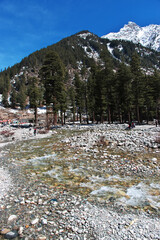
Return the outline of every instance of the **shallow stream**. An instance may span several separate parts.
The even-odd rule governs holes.
[[[94,200],[108,203],[108,202],[129,207],[140,208],[146,210],[160,211],[160,177],[156,174],[152,174],[158,166],[159,162],[153,163],[151,159],[156,158],[159,154],[155,152],[134,154],[121,152],[117,150],[106,148],[103,146],[96,147],[97,151],[92,150],[87,152],[82,149],[84,148],[75,148],[61,141],[65,138],[75,134],[81,134],[81,132],[57,129],[59,130],[54,131],[52,137],[48,138],[38,139],[20,142],[10,148],[8,157],[13,161],[21,165],[24,173],[36,175],[45,182],[63,189],[67,188],[75,194],[80,194],[90,201]]]

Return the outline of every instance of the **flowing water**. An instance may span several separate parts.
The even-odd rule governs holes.
[[[91,151],[87,152],[80,148],[71,147],[70,144],[63,143],[61,140],[71,135],[82,133],[66,130],[58,130],[49,138],[32,140],[21,142],[11,147],[8,156],[11,160],[19,163],[22,167],[25,173],[33,174],[47,183],[56,186],[59,188],[66,188],[76,194],[80,194],[87,199],[91,201],[93,200],[107,202],[113,202],[120,205],[148,210],[160,210],[160,176],[134,174],[137,167],[133,163],[138,164],[139,168],[155,168],[150,159],[156,156],[156,155],[152,153],[144,155],[139,153],[140,165],[137,155],[133,155],[126,153],[119,152],[112,149],[107,149],[104,147],[99,147],[97,152]],[[132,162],[134,165],[130,166]]]

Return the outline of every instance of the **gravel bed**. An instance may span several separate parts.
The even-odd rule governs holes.
[[[0,200],[7,194],[7,190],[6,192],[7,188],[9,190],[12,186],[12,180],[9,173],[7,172],[9,171],[3,168],[0,168]]]
[[[139,152],[150,149],[159,149],[160,147],[160,142],[156,142],[156,138],[160,137],[160,127],[156,127],[152,125],[144,125],[146,126],[141,125],[131,129],[127,129],[127,124],[116,124],[118,125],[112,124],[102,124],[104,125],[83,126],[85,127],[76,126],[77,130],[83,130],[88,129],[84,133],[80,135],[78,134],[71,137],[63,140],[66,143],[70,143],[72,147],[82,147],[86,151],[91,151],[95,150],[94,146],[98,144],[96,143],[102,144],[106,144],[110,148],[118,149],[123,151],[138,152]]]
[[[70,189],[49,186],[43,183],[39,177],[34,174],[26,174],[22,169],[21,165],[16,162],[11,162],[5,158],[5,149],[3,149],[1,156],[0,175],[0,238],[10,239],[39,240],[51,239],[60,240],[67,240],[71,239],[80,240],[118,240],[122,239],[133,240],[145,240],[152,239],[156,240],[160,239],[160,231],[159,216],[149,212],[143,212],[137,209],[129,209],[123,206],[119,206],[109,203],[104,203],[90,202],[78,195],[71,194]],[[87,151],[93,147],[92,143],[97,141],[104,131],[102,131],[103,125],[94,135],[90,135],[89,140],[91,136],[93,140],[86,143],[86,133],[79,138],[75,137],[64,139],[66,143],[71,142],[72,147],[81,146]],[[140,130],[140,134],[136,132],[133,138],[136,138],[138,142],[138,137],[143,131],[145,136],[143,142],[151,143],[153,148],[154,144],[152,140],[156,135],[151,135],[151,130]],[[117,139],[114,138],[119,136],[114,133],[109,135],[112,143]],[[139,146],[138,151],[144,149],[144,145],[135,143]],[[127,145],[118,146],[125,150]],[[108,140],[107,133],[105,128],[106,140]],[[150,137],[145,137],[150,135]]]
[[[119,240],[120,239],[160,239],[160,231],[159,218],[153,215],[141,212],[137,210],[131,212],[130,210],[123,207],[119,209],[115,206],[99,205],[95,203],[89,202],[77,195],[73,195],[66,189],[59,191],[58,189],[50,187],[42,183],[32,175],[31,175],[27,177],[25,183],[23,178],[18,178],[15,182],[14,188],[10,191],[9,196],[5,198],[3,204],[1,200],[0,211],[1,217],[0,221],[1,231],[1,237],[4,237],[8,239],[23,239],[27,240],[32,239],[84,239],[97,239],[101,240],[104,239],[108,240],[115,239]]]

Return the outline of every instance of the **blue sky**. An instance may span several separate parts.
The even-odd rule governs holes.
[[[117,32],[122,27],[130,21],[136,22],[139,26],[145,26],[151,24],[160,24],[160,0],[114,0],[0,0],[0,69],[3,69],[13,65],[21,61],[25,57],[35,51],[57,42],[64,38],[83,30],[88,30],[100,36],[107,34],[110,32]]]

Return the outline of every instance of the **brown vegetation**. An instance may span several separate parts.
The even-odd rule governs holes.
[[[6,131],[2,131],[1,130],[0,135],[3,135],[5,137],[9,137],[14,135],[14,132],[9,131],[5,130]]]

